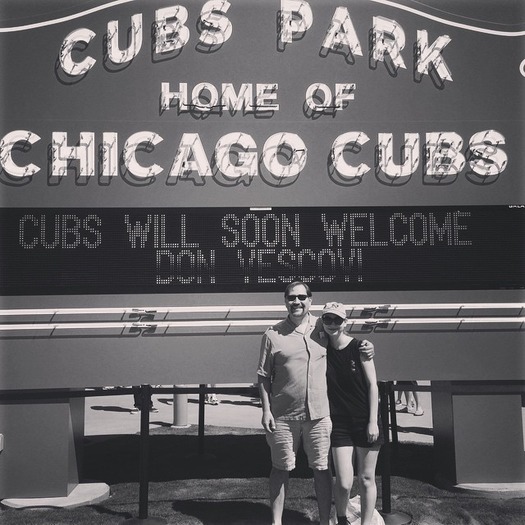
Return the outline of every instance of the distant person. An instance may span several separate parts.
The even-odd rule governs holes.
[[[131,415],[140,412],[142,409],[142,399],[140,391],[139,393],[135,393],[133,394],[134,398],[134,406],[130,411]],[[157,413],[160,411],[154,406],[153,401],[153,400],[154,399],[150,398],[149,408],[149,412],[152,413]]]
[[[270,498],[272,514],[272,525],[281,525],[290,471],[295,468],[297,451],[301,442],[314,476],[314,484],[318,505],[320,525],[329,525],[332,495],[332,476],[328,466],[331,425],[326,382],[326,349],[327,339],[319,319],[309,312],[312,302],[312,293],[307,284],[296,280],[287,286],[284,296],[288,314],[286,318],[267,330],[262,339],[259,365],[257,370],[262,412],[262,423],[271,452],[272,468],[269,479]],[[363,344],[362,352],[371,357],[374,353],[373,344]]]
[[[366,359],[360,351],[361,341],[352,337],[345,329],[347,324],[347,313],[342,303],[332,302],[325,305],[322,315],[323,328],[329,339],[327,350],[327,383],[331,417],[333,427],[331,435],[332,456],[335,470],[335,488],[334,493],[337,518],[337,525],[346,525],[350,523],[346,514],[354,476],[353,457],[355,452],[357,463],[357,475],[361,505],[361,525],[371,525],[377,498],[377,489],[375,479],[376,468],[380,447],[384,440],[379,417],[379,398],[375,366],[372,358]]]
[[[421,407],[419,395],[417,391],[412,389],[408,389],[404,391],[398,391],[396,405],[396,411],[403,413],[405,412],[413,414],[415,416],[420,416],[424,415],[424,411],[422,407]],[[396,385],[418,386],[417,381],[397,381]],[[405,403],[403,403],[402,398],[403,392],[405,396]]]

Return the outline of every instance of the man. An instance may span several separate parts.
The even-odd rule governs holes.
[[[296,281],[288,285],[285,291],[285,301],[288,317],[267,330],[262,338],[260,359],[257,373],[263,414],[262,423],[271,452],[272,468],[269,479],[270,497],[273,518],[272,525],[281,525],[290,471],[295,468],[296,454],[301,441],[314,475],[314,483],[319,511],[320,525],[329,525],[332,494],[331,490],[332,480],[328,462],[330,443],[331,424],[326,381],[326,347],[328,340],[317,317],[309,313],[313,298],[310,289],[304,282]],[[374,355],[373,345],[367,342],[360,350],[369,358]]]

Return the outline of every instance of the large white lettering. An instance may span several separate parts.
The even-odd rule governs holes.
[[[406,133],[403,140],[397,143],[393,133],[378,133],[376,145],[369,145],[370,139],[363,131],[349,131],[336,137],[329,152],[333,170],[328,174],[341,185],[352,185],[358,183],[362,177],[371,171],[372,167],[360,158],[364,154],[375,160],[376,176],[393,184],[408,182],[421,164],[426,184],[441,184],[454,182],[465,167],[479,179],[466,178],[472,182],[493,183],[507,167],[509,157],[501,147],[506,143],[504,135],[494,129],[474,133],[468,142],[468,148],[463,152],[464,139],[457,132],[447,131],[426,133],[424,143],[418,133]],[[261,175],[261,165],[272,176],[264,178],[265,182],[280,187],[294,182],[307,166],[308,149],[301,137],[291,132],[276,132],[266,140],[261,149],[251,135],[241,132],[231,132],[219,138],[213,151],[207,153],[198,133],[184,133],[175,152],[167,179],[169,185],[188,180],[200,187],[208,180],[214,179],[224,185],[250,184]],[[151,131],[140,131],[128,137],[120,154],[123,166],[119,166],[119,133],[103,131],[101,143],[97,146],[94,132],[80,132],[76,141],[65,132],[53,132],[50,146],[51,160],[49,171],[50,184],[59,185],[70,171],[76,170],[77,176],[86,180],[98,178],[100,184],[107,184],[121,176],[128,174],[138,182],[151,182],[165,169],[157,163],[144,164],[145,155],[154,155],[156,146],[164,141],[161,136]],[[40,171],[41,167],[32,162],[22,163],[20,158],[31,155],[31,146],[42,139],[30,130],[15,130],[5,135],[0,141],[0,173],[16,183],[25,183]],[[215,161],[213,171],[210,162],[214,155]],[[15,162],[13,150],[18,155]],[[394,160],[400,155],[401,162]]]
[[[179,53],[190,42],[190,26],[188,9],[180,4],[155,10],[151,47],[155,57],[170,57]],[[380,61],[393,73],[406,67],[402,52],[407,44],[404,28],[394,20],[380,16],[373,16],[370,30],[369,47],[370,64],[374,69]],[[210,0],[202,6],[196,25],[199,35],[197,48],[202,51],[214,52],[233,37],[233,26],[227,14],[232,4],[226,0]],[[339,5],[335,10],[320,46],[320,56],[326,57],[331,53],[342,54],[348,63],[353,63],[355,56],[364,56],[363,48],[348,9]],[[418,75],[435,75],[439,84],[452,80],[452,75],[443,55],[444,48],[452,41],[448,35],[440,35],[430,45],[427,31],[418,28],[415,38],[414,69]],[[69,33],[62,42],[59,53],[59,65],[67,75],[74,77],[85,75],[98,61],[90,55],[90,45],[97,35],[90,28],[80,28]],[[281,0],[278,29],[278,43],[280,48],[301,40],[314,23],[314,14],[307,0]],[[106,43],[106,60],[114,65],[128,64],[141,52],[144,31],[141,12],[131,16],[131,25],[128,29],[128,45],[122,50],[119,45],[120,28],[117,20],[108,21],[105,37]]]

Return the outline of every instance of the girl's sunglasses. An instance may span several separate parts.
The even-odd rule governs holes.
[[[340,317],[323,316],[322,319],[323,323],[329,326],[333,324],[337,326],[340,326],[343,322],[345,320]]]

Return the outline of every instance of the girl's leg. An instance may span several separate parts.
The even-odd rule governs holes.
[[[419,416],[424,415],[424,411],[420,403],[419,393],[417,391],[413,391],[413,395],[415,404],[414,415]]]
[[[405,391],[405,399],[407,407],[410,407],[413,403],[413,398],[412,391]]]
[[[414,395],[412,391],[408,391],[407,394],[407,411],[410,413],[414,413],[416,408],[415,409],[415,404]]]
[[[376,468],[380,446],[371,448],[356,447],[358,477],[361,505],[361,525],[370,525],[372,520],[377,498],[377,490],[375,478],[376,472]]]
[[[336,511],[337,516],[346,516],[346,511],[354,478],[353,465],[353,453],[354,447],[350,446],[344,446],[342,447],[332,447],[332,454],[335,471],[335,482],[334,495]]]
[[[396,404],[401,404],[402,402],[402,391],[398,391],[397,394]],[[396,381],[396,385],[398,384]]]

